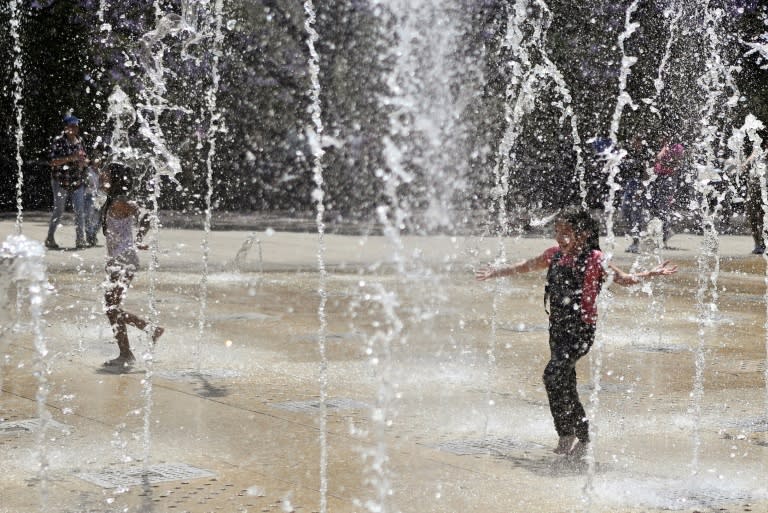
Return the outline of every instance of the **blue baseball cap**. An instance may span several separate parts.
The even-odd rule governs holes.
[[[80,121],[80,119],[70,114],[65,116],[64,115],[63,121],[65,125],[79,125]]]

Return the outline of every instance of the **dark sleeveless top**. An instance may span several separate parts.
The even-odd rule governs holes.
[[[582,300],[587,262],[592,251],[588,250],[577,257],[573,266],[564,265],[560,262],[562,255],[561,251],[556,252],[551,261],[547,274],[547,284],[545,290],[545,304],[549,302],[549,343],[552,353],[559,358],[570,359],[574,361],[588,352],[594,341],[595,331],[595,324],[585,321],[582,312]],[[598,293],[602,281],[596,284]]]
[[[551,322],[564,322],[577,321],[582,322],[582,298],[586,268],[591,251],[589,250],[581,253],[577,258],[574,266],[564,265],[560,263],[562,252],[558,250],[552,258],[547,273],[544,302],[549,304],[549,314]],[[598,293],[601,284],[597,283]]]

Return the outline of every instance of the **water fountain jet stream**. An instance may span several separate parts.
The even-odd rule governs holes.
[[[43,313],[48,287],[44,248],[39,242],[30,240],[22,235],[14,235],[7,238],[0,247],[0,308],[3,312],[2,317],[6,316],[9,310],[5,304],[10,286],[14,285],[17,291],[25,289],[35,350],[34,374],[37,381],[37,388],[35,396],[39,421],[36,427],[37,442],[36,449],[38,464],[37,477],[39,484],[41,511],[47,511],[48,505],[49,467],[48,449],[49,443],[47,432],[51,417],[47,404],[51,386],[50,381],[52,358],[43,331]],[[0,339],[2,339],[6,328],[14,324],[3,319],[3,324],[0,328]],[[19,316],[23,310],[17,308],[16,312]],[[0,372],[0,386],[2,383],[2,376]]]
[[[712,321],[717,310],[718,294],[717,285],[720,263],[718,234],[715,219],[721,206],[712,184],[717,177],[716,160],[717,127],[713,121],[721,104],[720,100],[726,93],[726,87],[734,93],[723,102],[727,109],[737,104],[740,94],[734,83],[731,69],[723,61],[721,54],[722,42],[717,32],[722,25],[724,12],[708,5],[705,9],[702,23],[708,47],[708,55],[704,74],[696,81],[706,95],[704,103],[701,107],[701,133],[695,146],[698,158],[695,189],[698,194],[698,208],[702,221],[703,238],[701,251],[697,259],[698,276],[697,303],[698,342],[694,355],[695,373],[692,393],[694,418],[693,448],[691,466],[692,475],[698,475],[700,467],[702,403],[704,398],[704,374],[706,363],[706,343],[707,327]],[[712,207],[709,200],[714,197],[717,203]]]
[[[544,1],[538,0],[534,2],[542,14],[538,17],[530,17],[531,0],[517,0],[507,21],[507,29],[504,39],[504,45],[512,50],[511,68],[513,75],[509,81],[505,93],[506,98],[504,119],[506,123],[505,131],[500,141],[493,173],[495,185],[491,193],[491,202],[489,213],[496,216],[498,251],[494,265],[503,265],[507,260],[504,237],[508,232],[509,221],[506,203],[512,185],[509,178],[515,163],[515,148],[524,117],[534,110],[537,94],[551,79],[563,100],[563,116],[571,119],[573,145],[577,160],[576,171],[580,184],[580,195],[583,201],[586,196],[586,186],[580,146],[581,139],[578,132],[576,118],[571,106],[571,95],[563,76],[547,55],[544,47],[547,31],[553,15]],[[493,380],[498,327],[498,306],[501,298],[503,281],[499,280],[495,285],[492,304],[489,346],[486,351],[488,367],[486,404],[491,407],[490,384]],[[522,26],[527,22],[533,27],[532,35],[526,40]],[[487,410],[483,436],[487,437],[487,430],[490,414]],[[543,63],[534,64],[531,60],[538,55]]]
[[[396,276],[404,280],[412,276],[427,277],[438,287],[437,277],[416,260],[409,262],[402,236],[403,231],[410,228],[416,233],[444,228],[453,229],[455,225],[449,211],[456,191],[465,189],[465,156],[452,153],[461,150],[467,129],[456,122],[471,97],[471,87],[452,88],[455,70],[446,66],[454,54],[461,21],[453,2],[446,3],[435,0],[421,0],[415,4],[404,0],[390,0],[380,12],[383,27],[393,21],[395,45],[388,53],[395,67],[386,80],[388,92],[379,97],[379,102],[389,113],[389,130],[382,139],[385,168],[374,171],[381,183],[384,202],[376,207],[376,216],[391,250],[390,254]],[[377,326],[376,332],[367,339],[369,360],[377,382],[376,401],[372,414],[374,447],[365,454],[370,461],[367,480],[375,490],[375,497],[364,502],[368,511],[389,512],[393,494],[390,463],[386,436],[396,417],[397,384],[394,377],[393,354],[397,345],[405,348],[408,343],[398,294],[379,283],[371,283],[370,300],[379,306],[383,320]],[[426,37],[423,28],[432,25],[439,25],[438,42]],[[422,194],[411,205],[407,197],[400,194],[403,188],[410,188]],[[411,206],[420,202],[427,206],[421,218]],[[425,171],[423,179],[414,168]],[[415,319],[419,314],[410,312]]]
[[[605,162],[603,170],[608,188],[608,194],[604,203],[606,230],[606,246],[603,250],[605,257],[604,263],[606,275],[602,288],[606,291],[613,282],[614,276],[609,266],[615,248],[615,239],[613,224],[615,192],[621,189],[616,179],[620,170],[620,165],[626,154],[626,150],[615,147],[619,132],[622,115],[626,106],[636,108],[626,89],[631,68],[637,61],[636,57],[627,55],[624,44],[641,25],[631,20],[639,4],[639,0],[634,0],[626,9],[624,20],[624,30],[619,34],[617,45],[621,53],[621,65],[619,74],[617,99],[608,135],[611,145],[604,153]],[[602,331],[598,331],[590,356],[592,383],[592,390],[590,394],[588,418],[593,420],[589,425],[591,441],[597,438],[598,430],[594,420],[599,412],[602,371],[603,373],[603,350],[606,334]],[[587,512],[591,507],[594,497],[594,482],[596,474],[596,463],[593,443],[589,443],[586,458],[588,467],[584,490],[586,497],[585,505]],[[598,314],[603,323],[608,315],[611,298],[608,293],[598,295]]]
[[[17,212],[15,228],[15,234],[21,235],[23,227],[23,188],[24,184],[23,161],[21,150],[24,144],[23,140],[24,132],[22,99],[24,95],[24,83],[22,71],[22,50],[19,30],[22,19],[19,0],[10,0],[9,6],[10,12],[10,26],[9,31],[13,41],[13,47],[14,57],[12,82],[14,86],[13,97],[13,110],[15,114],[16,128],[15,132],[17,173],[16,192],[16,200]]]
[[[235,271],[242,272],[245,268],[245,264],[249,253],[255,242],[258,252],[258,272],[262,275],[264,271],[263,264],[263,253],[261,240],[257,236],[257,232],[252,232],[244,241],[235,256],[232,265]]]
[[[654,84],[655,92],[654,96],[645,102],[649,105],[649,109],[652,113],[659,114],[660,112],[656,106],[657,101],[665,87],[665,83],[663,79],[663,74],[672,55],[672,48],[678,39],[679,22],[683,14],[683,9],[678,4],[677,0],[673,1],[668,10],[663,11],[665,17],[673,16],[668,26],[670,34],[665,46],[665,50],[657,69],[657,76],[654,80]],[[674,11],[674,15],[670,14]]]
[[[544,16],[540,30],[541,35],[534,38],[534,42],[543,61],[546,70],[562,100],[563,105],[559,108],[563,111],[560,120],[561,125],[566,117],[570,119],[572,147],[576,159],[574,173],[575,177],[579,182],[579,193],[583,208],[587,207],[586,200],[587,192],[584,162],[581,145],[582,141],[578,128],[578,118],[573,108],[572,94],[562,73],[551,59],[545,50],[544,44],[546,40],[548,31],[554,17],[545,0],[535,0],[535,4],[541,9]]]
[[[111,145],[114,151],[114,158],[130,162],[145,162],[150,173],[146,185],[150,188],[149,207],[149,241],[148,287],[149,333],[158,328],[158,314],[156,297],[159,243],[159,202],[163,176],[178,185],[175,176],[181,172],[180,159],[169,148],[161,121],[163,114],[170,111],[187,114],[191,113],[190,109],[177,105],[170,105],[164,97],[167,91],[165,57],[170,50],[178,47],[184,60],[192,58],[188,52],[193,46],[202,44],[209,39],[207,31],[198,31],[196,5],[184,3],[181,16],[163,11],[159,2],[155,0],[155,27],[142,36],[134,53],[134,65],[139,68],[142,85],[139,89],[137,107],[133,107],[127,95],[117,86],[110,96],[108,118],[114,122]],[[154,345],[150,339],[142,356],[147,369],[142,384],[142,395],[144,399],[144,449],[143,466],[147,472],[151,453],[151,421],[153,386]],[[206,101],[210,119],[209,136],[209,151],[206,159],[207,179],[212,173],[212,163],[215,153],[215,134],[218,130],[219,115],[216,110],[216,98],[219,82],[218,68],[212,72],[212,83],[207,92]],[[222,43],[222,2],[217,0],[214,4],[213,35],[214,48]],[[132,146],[127,128],[138,124],[138,134],[152,147],[149,152],[140,152]],[[216,68],[220,51],[213,56]],[[168,42],[168,38],[176,42],[175,47]],[[207,280],[207,268],[201,281]],[[212,184],[208,182],[210,195]],[[196,362],[199,369],[199,353]]]
[[[201,278],[198,323],[198,332],[195,352],[197,364],[197,373],[201,371],[202,342],[205,334],[207,306],[209,263],[209,240],[212,216],[213,174],[213,161],[216,152],[217,134],[220,130],[219,124],[221,116],[217,108],[217,97],[220,85],[219,61],[223,42],[222,24],[223,20],[223,0],[215,0],[213,8],[214,21],[212,50],[211,83],[206,93],[206,103],[209,125],[207,133],[208,150],[206,156],[206,180],[205,211],[203,227],[203,238],[201,243],[203,272]],[[187,15],[188,22],[195,26],[196,18],[189,19],[189,15]],[[197,13],[192,8],[188,10]]]
[[[327,325],[326,311],[327,298],[327,272],[325,264],[325,227],[324,182],[322,160],[324,153],[321,143],[323,134],[322,113],[320,97],[321,92],[319,58],[315,45],[319,37],[315,28],[316,20],[315,8],[312,0],[304,0],[304,10],[306,15],[304,26],[307,36],[307,43],[309,54],[310,87],[309,91],[312,126],[307,128],[307,133],[312,155],[313,180],[315,187],[312,198],[316,206],[316,223],[318,238],[317,260],[319,275],[318,291],[319,301],[317,312],[318,320],[318,350],[320,358],[319,370],[320,406],[319,424],[320,430],[320,460],[319,464],[320,482],[320,513],[327,513],[328,472],[327,411],[328,377],[328,361],[326,351]]]

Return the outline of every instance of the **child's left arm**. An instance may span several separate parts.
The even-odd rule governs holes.
[[[614,273],[614,283],[624,286],[629,286],[638,284],[645,278],[657,276],[665,276],[677,273],[678,265],[673,265],[667,260],[648,271],[633,273],[627,273],[610,263],[609,266]]]

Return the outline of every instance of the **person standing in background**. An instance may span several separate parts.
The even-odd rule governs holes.
[[[80,119],[68,113],[63,119],[65,127],[63,133],[54,139],[50,153],[51,177],[51,184],[53,196],[53,208],[50,220],[45,246],[49,249],[60,249],[55,240],[55,232],[60,222],[65,210],[67,199],[71,198],[75,216],[76,240],[76,248],[81,249],[87,247],[85,235],[85,221],[84,200],[88,161],[83,142],[79,134]]]
[[[759,148],[755,148],[751,155],[747,158],[743,165],[743,169],[747,171],[747,184],[746,215],[750,230],[754,243],[754,248],[751,254],[763,254],[766,248],[764,236],[764,207],[762,195],[761,177],[766,177],[766,167],[764,159],[764,150],[761,152]]]
[[[662,141],[661,149],[656,156],[653,171],[655,175],[654,179],[651,183],[651,193],[650,210],[651,216],[659,218],[662,222],[663,240],[665,244],[671,236],[671,214],[674,207],[680,176],[680,172],[683,166],[685,157],[685,147],[679,142],[673,141],[671,137],[665,137]]]

